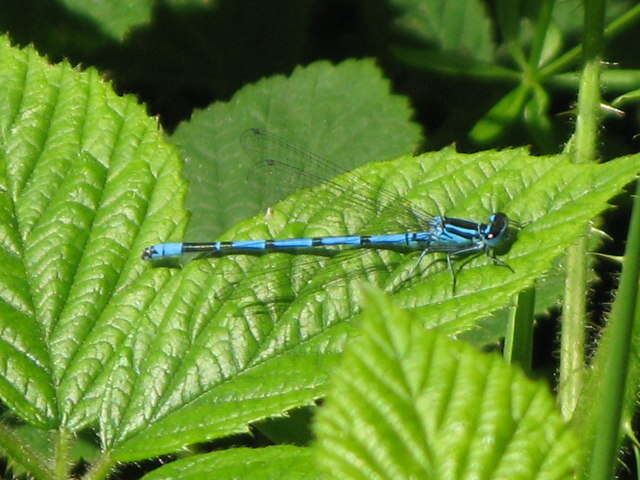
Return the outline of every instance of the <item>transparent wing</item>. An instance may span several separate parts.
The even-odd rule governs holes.
[[[285,305],[299,295],[317,291],[322,292],[326,287],[341,288],[355,280],[366,278],[381,287],[399,288],[424,273],[415,267],[420,251],[409,254],[388,250],[347,248],[315,248],[309,252],[297,250],[295,254],[274,251],[246,255],[218,256],[203,264],[203,268],[211,269],[211,281],[217,284],[217,302],[231,299],[247,299],[250,305],[261,307],[279,304]],[[298,190],[321,186],[318,195],[332,212],[357,211],[366,219],[366,227],[357,231],[348,231],[348,226],[340,222],[338,230],[328,232],[329,235],[401,233],[407,231],[423,231],[430,228],[429,223],[433,217],[410,203],[398,192],[382,188],[366,180],[356,172],[349,171],[321,157],[292,144],[279,135],[262,130],[252,129],[245,132],[241,138],[242,146],[254,162],[247,180],[264,195],[260,203],[263,207],[270,206]],[[314,199],[312,191],[306,198]]]
[[[397,233],[405,231],[421,231],[426,229],[433,216],[415,206],[410,204],[397,193],[371,184],[354,171],[349,171],[322,157],[309,152],[290,143],[284,138],[274,133],[259,129],[250,129],[243,134],[241,141],[243,148],[254,161],[248,180],[254,187],[262,192],[261,208],[267,208],[298,190],[322,185],[325,192],[332,196],[332,206],[334,210],[354,208],[361,212],[367,212],[373,218],[379,219],[364,231],[348,233]]]
[[[310,295],[327,291],[329,287],[338,289],[364,279],[391,294],[411,285],[426,275],[441,270],[430,268],[417,268],[419,253],[405,254],[388,250],[366,249],[348,249],[328,254],[328,251],[302,254],[272,253],[263,255],[258,258],[254,255],[243,255],[216,259],[206,264],[213,269],[210,275],[224,279],[225,286],[217,291],[217,301],[248,300],[250,305],[254,299],[260,305],[281,304],[285,306],[300,296]]]

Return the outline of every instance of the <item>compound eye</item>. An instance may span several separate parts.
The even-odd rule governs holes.
[[[491,239],[495,238],[500,235],[507,230],[508,226],[508,219],[506,215],[501,213],[497,213],[492,216],[490,230],[487,235],[487,238]]]

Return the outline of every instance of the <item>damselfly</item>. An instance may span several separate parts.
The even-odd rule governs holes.
[[[496,265],[512,268],[495,256],[495,251],[506,243],[510,226],[520,226],[517,222],[510,221],[505,213],[497,212],[490,215],[485,224],[465,219],[429,214],[414,205],[409,205],[395,193],[372,186],[355,172],[347,172],[322,158],[290,144],[278,135],[259,129],[251,129],[242,137],[245,149],[257,154],[260,169],[266,172],[265,178],[285,184],[284,194],[277,195],[283,190],[266,181],[265,186],[273,201],[297,188],[324,184],[344,201],[346,206],[354,208],[370,207],[372,195],[381,197],[385,204],[385,215],[388,221],[377,225],[378,231],[370,234],[361,234],[292,238],[202,242],[194,243],[183,242],[161,243],[145,248],[141,258],[149,260],[192,253],[215,255],[226,255],[283,251],[308,253],[310,249],[343,246],[365,249],[400,249],[420,252],[416,266],[428,253],[437,252],[444,253],[455,283],[455,274],[452,264],[453,258],[487,254]],[[346,178],[339,182],[331,179],[342,173]]]

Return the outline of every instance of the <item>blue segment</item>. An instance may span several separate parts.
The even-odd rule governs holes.
[[[357,246],[361,245],[361,236],[334,236],[330,237],[323,237],[319,239],[322,246],[350,245]]]
[[[313,246],[312,238],[294,238],[292,239],[279,239],[273,240],[272,244],[274,248],[309,248]]]
[[[258,152],[260,156],[257,169],[271,174],[255,183],[266,189],[265,197],[275,201],[299,187],[305,188],[324,181],[325,192],[336,195],[332,203],[335,208],[350,208],[379,215],[376,205],[372,205],[371,198],[377,198],[384,207],[384,222],[376,220],[379,229],[369,235],[354,235],[263,240],[244,240],[228,242],[198,243],[167,243],[155,245],[144,249],[142,259],[153,259],[179,255],[190,252],[203,253],[216,252],[222,255],[255,251],[275,251],[279,249],[306,249],[314,247],[350,246],[356,248],[373,248],[406,247],[421,251],[420,259],[425,253],[444,252],[448,258],[475,253],[492,254],[492,250],[502,245],[506,240],[510,222],[505,214],[497,212],[491,215],[486,224],[464,219],[432,215],[408,204],[394,192],[386,191],[368,184],[356,174],[345,172],[328,161],[289,144],[278,136],[261,130],[253,129],[244,134],[245,147],[250,151]],[[345,174],[340,183],[332,181],[330,177]],[[492,256],[495,264],[509,266]],[[282,157],[293,156],[293,160]]]
[[[250,240],[246,241],[235,241],[231,242],[231,249],[246,250],[265,250],[266,244],[266,240]],[[225,250],[220,250],[223,251]]]
[[[372,245],[394,245],[398,246],[407,245],[407,234],[389,234],[387,235],[374,235],[370,236],[370,241]]]

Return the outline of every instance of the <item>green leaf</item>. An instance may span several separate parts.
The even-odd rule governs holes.
[[[549,115],[549,106],[550,100],[549,95],[540,85],[533,88],[533,95],[524,108],[524,115],[523,119],[532,138],[540,151],[547,152],[552,152],[556,150],[556,145],[558,144],[551,119]]]
[[[524,22],[521,13],[521,2],[504,0],[498,0],[494,5],[497,25],[505,43],[513,43]]]
[[[116,318],[109,314],[114,305],[140,311],[171,272],[149,269],[139,260],[141,247],[170,235],[181,235],[185,214],[181,206],[186,184],[179,177],[180,162],[173,148],[164,143],[157,124],[132,97],[118,97],[93,69],[81,73],[65,63],[51,67],[30,48],[21,50],[12,48],[5,37],[0,37],[0,188],[0,263],[0,328],[3,332],[0,344],[0,397],[20,419],[44,429],[66,425],[74,429],[96,420],[99,398],[80,408],[77,402],[90,384],[96,392],[96,379],[110,367],[103,361],[118,350],[118,344],[133,331],[132,316]]]
[[[262,422],[253,425],[254,428],[264,435],[275,444],[283,444],[305,446],[309,445],[312,440],[311,421],[313,416],[317,410],[317,407],[305,407],[292,410],[281,416],[269,418]]]
[[[505,133],[508,128],[512,128],[516,120],[520,117],[525,105],[531,94],[531,90],[529,86],[525,85],[520,85],[505,95],[477,122],[469,133],[470,139],[480,145],[485,145],[493,143]]]
[[[38,476],[38,461],[43,459],[48,460],[54,458],[57,432],[53,430],[46,431],[27,424],[9,426],[5,424],[15,423],[3,418],[3,424],[0,425],[0,434],[2,438],[0,445],[0,454],[7,459],[8,465],[15,476],[22,475],[32,475],[37,478],[53,478],[55,474],[50,470]],[[75,439],[68,460],[74,464],[81,461],[91,462],[98,458],[100,453],[99,449],[91,435],[78,435]],[[13,447],[21,449],[29,454],[26,458],[12,455],[12,451],[2,449],[6,441],[12,441]]]
[[[568,0],[554,4],[553,15],[553,20],[560,30],[566,34],[570,34],[579,30],[582,26],[584,15],[584,3],[578,0]]]
[[[259,213],[261,191],[249,185],[246,180],[255,165],[247,161],[247,154],[240,146],[240,138],[247,129],[257,127],[284,133],[289,141],[302,145],[311,152],[327,157],[347,170],[375,159],[390,159],[413,150],[421,140],[420,128],[409,120],[412,112],[406,99],[390,93],[390,84],[371,60],[348,60],[336,66],[324,61],[296,69],[289,77],[275,76],[244,87],[227,103],[219,102],[194,114],[189,122],[181,123],[172,138],[188,158],[185,174],[191,185],[187,205],[193,214],[186,237],[193,241],[209,241],[241,220]]]
[[[40,434],[45,437],[43,441],[35,441],[16,429],[5,424],[6,420],[0,424],[0,454],[6,458],[7,468],[12,474],[11,478],[28,473],[37,478],[45,479],[54,477],[54,472],[53,467],[49,461],[49,457],[45,456],[51,453],[48,442],[51,436],[44,435],[40,429]]]
[[[329,374],[352,331],[351,320],[359,313],[362,298],[355,284],[364,277],[394,294],[397,301],[421,314],[447,333],[457,334],[475,326],[478,320],[507,305],[513,296],[550,268],[554,259],[583,232],[586,224],[638,170],[637,157],[622,158],[604,165],[572,165],[564,156],[532,157],[524,149],[466,155],[449,150],[368,165],[358,171],[374,188],[365,192],[368,201],[353,209],[327,185],[298,193],[272,209],[271,215],[245,221],[226,234],[226,238],[258,238],[325,235],[377,230],[395,219],[379,189],[390,190],[421,208],[480,221],[496,210],[504,210],[515,220],[528,222],[509,252],[501,256],[516,272],[493,265],[485,256],[467,263],[458,275],[458,289],[452,294],[450,276],[442,262],[415,270],[418,253],[367,250],[357,257],[350,251],[335,256],[279,254],[196,260],[181,271],[154,267],[138,258],[143,247],[161,241],[182,239],[186,216],[182,206],[186,186],[179,176],[180,160],[135,99],[117,97],[92,69],[82,74],[65,64],[49,66],[30,49],[12,49],[4,38],[0,44],[0,139],[3,143],[0,170],[0,275],[1,343],[0,397],[17,417],[40,428],[59,428],[67,439],[80,429],[97,425],[107,460],[134,460],[174,451],[183,446],[249,430],[248,424],[309,404],[324,394]]]
[[[71,11],[79,15],[85,16],[93,21],[106,34],[118,40],[122,40],[125,36],[133,27],[148,23],[151,18],[151,12],[154,2],[153,0],[138,0],[133,2],[118,0],[102,0],[98,2],[88,2],[80,0],[62,0],[61,3]]]
[[[81,0],[60,0],[61,4],[76,15],[86,18],[96,25],[104,34],[118,41],[123,41],[133,29],[149,25],[152,19],[154,9],[165,8],[183,9],[188,8],[213,8],[217,2],[213,0],[166,0],[162,1],[154,0],[138,0],[134,1],[122,0],[104,0],[88,2]]]
[[[567,0],[560,2],[554,2],[553,17],[554,22],[558,26],[565,36],[571,35],[575,36],[584,26],[583,22],[585,13],[585,6],[583,1],[579,0]],[[614,21],[630,10],[636,3],[628,0],[615,0],[607,3],[606,16],[608,22]]]
[[[210,8],[220,3],[216,0],[166,0],[164,3],[174,8],[185,8],[208,7]]]
[[[604,478],[611,475],[616,466],[614,456],[627,436],[634,444],[636,440],[633,419],[637,411],[637,396],[640,383],[640,364],[637,351],[640,346],[640,331],[637,327],[640,319],[638,280],[640,276],[640,207],[639,201],[640,185],[636,183],[631,219],[627,236],[619,288],[598,345],[598,349],[586,374],[586,387],[580,397],[573,418],[573,423],[580,432],[586,447],[584,451],[586,460],[583,464],[583,472],[595,478]]]
[[[528,380],[518,369],[507,365],[497,355],[483,354],[460,342],[452,342],[439,332],[425,330],[419,325],[432,322],[427,318],[418,318],[394,306],[383,296],[372,291],[367,296],[368,301],[362,325],[362,336],[350,345],[335,376],[325,404],[317,418],[317,459],[327,477],[340,479],[407,478],[571,479],[577,468],[578,443],[573,433],[563,421],[545,384]]]
[[[617,97],[611,102],[613,106],[618,107],[624,106],[630,104],[637,103],[640,99],[640,89],[636,89],[626,93]]]
[[[411,66],[429,71],[451,75],[468,77],[480,80],[501,81],[507,81],[512,84],[520,81],[521,75],[516,71],[502,66],[484,62],[462,55],[453,53],[403,46],[397,46],[392,48],[393,53],[402,61]]]
[[[216,480],[247,478],[258,480],[280,479],[285,480],[311,480],[320,478],[319,472],[315,470],[311,449],[291,446],[270,446],[272,447],[251,449],[247,448],[238,448],[185,458],[171,463],[158,469],[143,477],[143,480],[160,480],[179,479],[184,480],[208,478],[216,478]]]
[[[485,10],[483,3],[477,0],[461,0],[454,2],[448,2],[444,0],[391,0],[391,4],[399,14],[395,22],[399,28],[421,40],[434,44],[439,50],[457,53],[484,62],[492,62],[494,55],[494,45],[491,35],[491,22]]]
[[[601,82],[607,93],[612,92],[627,92],[635,89],[640,81],[640,70],[624,70],[603,70],[601,77]],[[554,75],[549,78],[549,84],[557,88],[573,91],[578,87],[580,76],[579,72],[569,72]],[[615,106],[620,106],[620,99],[618,98],[613,101]]]
[[[517,221],[528,222],[508,252],[499,257],[514,269],[515,274],[482,256],[467,263],[458,274],[458,289],[452,294],[451,277],[444,264],[424,262],[422,272],[415,273],[418,251],[411,254],[390,251],[364,250],[332,256],[277,253],[256,257],[239,255],[194,261],[162,287],[141,320],[141,333],[131,337],[110,380],[105,402],[111,409],[102,422],[104,443],[115,447],[114,456],[120,460],[133,460],[169,452],[191,443],[247,431],[247,425],[298,406],[310,405],[325,392],[327,374],[351,334],[351,321],[359,312],[362,298],[356,285],[363,277],[394,295],[396,301],[428,321],[424,326],[455,335],[475,327],[479,320],[508,305],[516,294],[553,267],[554,260],[585,231],[586,222],[607,206],[606,201],[635,176],[640,168],[637,157],[622,158],[604,165],[571,164],[567,156],[532,157],[523,149],[465,155],[449,150],[366,165],[357,171],[373,188],[364,192],[373,208],[349,207],[329,184],[302,191],[274,207],[269,215],[245,221],[223,237],[233,239],[280,238],[375,231],[395,219],[396,210],[385,211],[385,197],[379,191],[395,191],[407,201],[423,209],[476,220],[485,219],[492,211],[504,211]],[[334,180],[348,183],[348,176]]]

